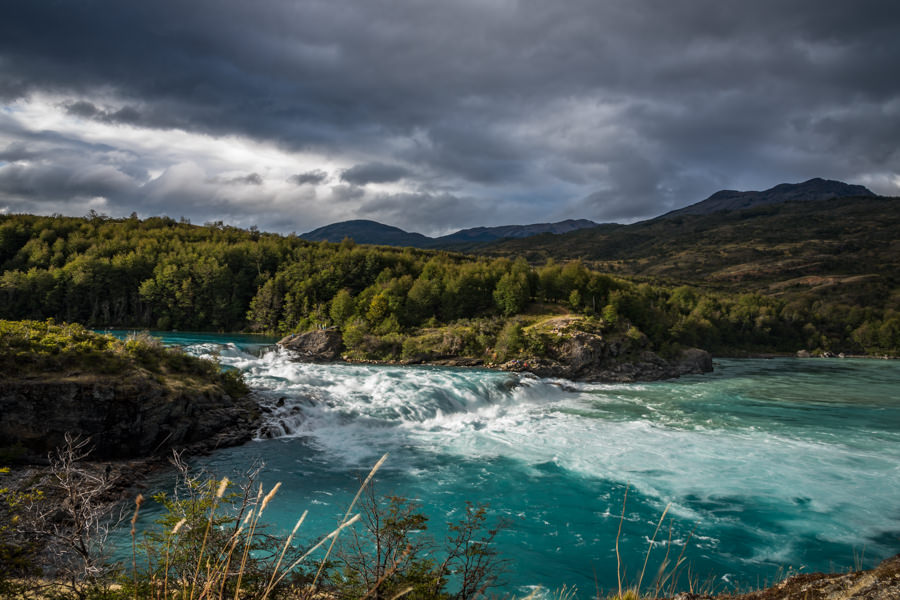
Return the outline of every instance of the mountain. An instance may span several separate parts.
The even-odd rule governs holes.
[[[465,243],[478,243],[494,241],[500,239],[507,239],[524,238],[544,233],[561,234],[587,228],[596,227],[598,223],[585,219],[574,220],[570,219],[555,223],[543,223],[528,225],[515,225],[491,227],[478,227],[461,230],[445,236],[435,238],[435,242],[445,245]]]
[[[815,178],[804,182],[795,184],[783,183],[764,191],[746,191],[720,190],[704,200],[680,209],[668,213],[659,218],[689,214],[698,215],[724,211],[742,210],[761,205],[778,204],[791,201],[812,202],[820,202],[845,197],[876,196],[864,186],[848,184],[838,181]]]
[[[397,246],[403,247],[408,246],[423,248],[429,247],[433,239],[421,234],[407,232],[399,228],[382,224],[371,220],[352,220],[331,224],[301,235],[298,237],[311,241],[325,241],[337,243],[348,237],[361,244],[367,244]]]
[[[628,225],[605,225],[556,236],[536,236],[525,239],[500,241],[478,247],[478,254],[509,257],[524,256],[531,262],[581,260],[602,271],[673,284],[685,283],[735,291],[750,291],[788,298],[839,298],[855,306],[897,305],[900,295],[900,198],[876,196],[864,187],[814,180],[802,184],[779,186],[765,192],[745,192],[763,200],[744,209],[671,213],[654,219]],[[848,197],[830,197],[828,190],[846,189],[856,195]],[[808,200],[813,193],[822,193],[817,202]],[[725,195],[715,194],[709,199],[722,199]]]
[[[478,244],[509,238],[513,239],[548,233],[553,234],[561,234],[586,228],[596,227],[597,223],[584,219],[568,220],[555,223],[543,223],[527,225],[515,225],[491,227],[479,227],[461,230],[449,235],[433,238],[369,220],[355,220],[340,222],[325,226],[299,236],[305,240],[316,241],[340,242],[345,238],[352,238],[356,243],[397,246],[408,246],[431,249],[452,249],[461,245]]]

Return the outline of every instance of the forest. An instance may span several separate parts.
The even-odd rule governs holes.
[[[510,335],[510,324],[530,315],[566,312],[584,315],[608,327],[645,335],[657,351],[694,345],[719,354],[808,351],[880,355],[900,353],[900,312],[880,298],[878,302],[796,294],[786,298],[760,293],[716,290],[697,280],[689,285],[666,285],[649,278],[638,279],[598,272],[578,260],[530,263],[520,256],[491,258],[449,252],[359,245],[348,239],[339,244],[305,241],[297,237],[235,228],[219,222],[199,226],[165,217],[113,219],[93,212],[85,217],[0,215],[0,318],[73,321],[95,328],[120,327],[169,330],[246,331],[282,334],[329,326],[340,326],[348,351],[372,358],[400,358],[405,340],[437,327],[456,332],[469,355],[490,351]]]

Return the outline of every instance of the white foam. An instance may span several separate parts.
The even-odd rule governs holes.
[[[267,435],[301,437],[335,461],[360,465],[388,450],[406,447],[473,460],[506,457],[534,467],[551,463],[574,474],[627,483],[663,507],[672,502],[672,513],[682,519],[740,523],[741,498],[798,508],[785,516],[784,530],[849,543],[880,532],[897,508],[895,495],[900,484],[900,435],[895,431],[878,431],[873,439],[850,439],[811,428],[766,427],[764,422],[721,408],[697,408],[707,397],[709,387],[693,384],[660,386],[655,384],[623,385],[579,384],[490,371],[335,364],[297,363],[276,349],[255,357],[230,346],[212,349],[205,344],[196,351],[217,355],[222,364],[242,369],[250,385],[261,390],[268,411]]]

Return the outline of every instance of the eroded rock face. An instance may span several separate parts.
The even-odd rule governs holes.
[[[251,437],[259,418],[255,402],[249,398],[234,399],[213,386],[192,392],[173,390],[149,377],[133,376],[125,380],[112,377],[50,380],[42,379],[0,381],[0,439],[3,445],[22,445],[31,456],[39,457],[62,445],[65,432],[91,437],[94,450],[91,457],[98,459],[139,457],[165,453],[172,449],[198,444],[211,448],[241,443]]]
[[[298,359],[314,362],[319,361],[332,361],[340,359],[343,343],[341,332],[335,328],[330,328],[289,335],[278,342],[279,346],[293,352]]]

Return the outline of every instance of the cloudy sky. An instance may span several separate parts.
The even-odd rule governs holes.
[[[50,214],[166,215],[300,233],[337,220],[367,218],[432,235],[476,225],[521,224],[575,218],[625,222],[650,217],[702,199],[720,189],[758,189],[820,177],[862,184],[881,194],[900,196],[900,3],[893,1],[714,0],[158,0],[6,0],[0,18],[0,211]]]

